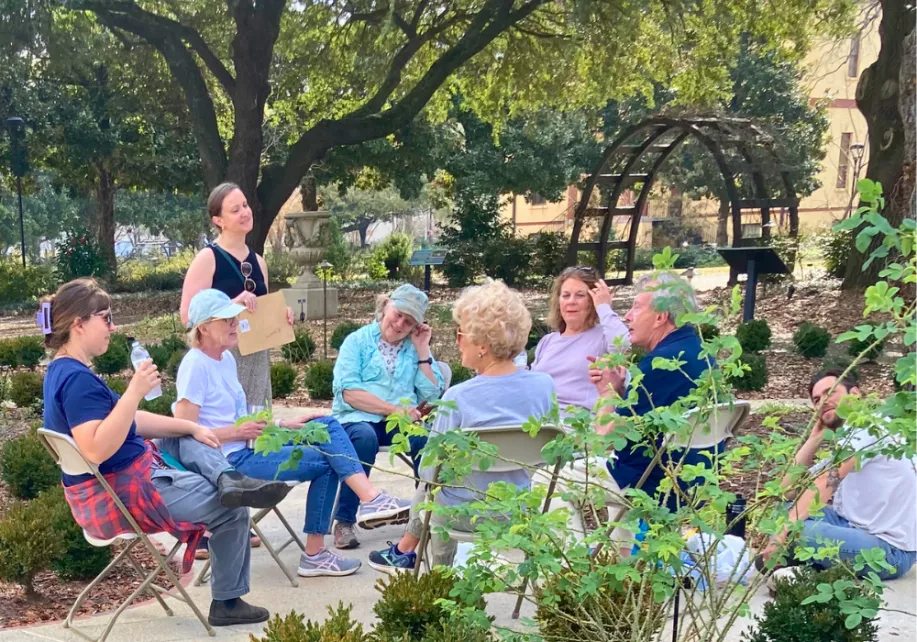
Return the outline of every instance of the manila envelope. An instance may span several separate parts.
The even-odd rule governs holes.
[[[246,356],[256,352],[281,346],[294,341],[294,330],[287,320],[287,305],[282,291],[257,297],[256,311],[253,313],[246,310],[238,315],[238,345],[240,354]]]

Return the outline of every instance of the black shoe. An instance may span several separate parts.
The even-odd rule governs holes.
[[[215,600],[211,602],[208,621],[211,626],[225,626],[255,624],[267,621],[270,616],[268,609],[248,604],[240,598],[235,598],[233,607],[227,607],[224,602]]]
[[[228,471],[220,476],[218,482],[218,488],[220,492],[220,501],[223,506],[229,508],[247,507],[256,508],[271,508],[284,499],[291,489],[286,483],[274,481],[256,479],[244,476],[236,471]]]

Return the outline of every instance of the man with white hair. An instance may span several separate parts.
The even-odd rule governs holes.
[[[617,415],[643,416],[655,408],[667,406],[690,393],[696,386],[696,380],[715,364],[707,357],[701,357],[702,343],[695,329],[692,325],[675,326],[678,314],[696,311],[697,303],[693,288],[682,278],[670,272],[662,272],[640,278],[636,284],[638,294],[624,320],[630,331],[630,344],[648,350],[637,366],[644,376],[637,390],[638,402],[630,407],[617,409]],[[635,443],[615,453],[608,463],[609,473],[620,489],[635,486],[651,462],[653,456],[645,443]],[[625,398],[626,367],[620,366],[614,369],[591,369],[590,376],[601,396],[607,398],[613,396],[612,389]],[[665,456],[686,465],[709,464],[709,456],[699,449],[693,449],[686,452],[672,451]],[[643,484],[642,489],[652,496],[665,475],[662,467],[657,465]],[[679,370],[654,369],[652,365],[655,358],[676,359],[684,363]],[[612,419],[606,423],[595,425],[599,435],[614,432],[616,421]],[[599,419],[611,412],[607,405],[599,410]],[[668,502],[674,508],[673,493]]]

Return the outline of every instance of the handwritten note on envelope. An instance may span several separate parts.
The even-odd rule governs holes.
[[[239,350],[241,355],[245,356],[264,350],[281,346],[294,341],[294,332],[287,320],[287,305],[282,292],[276,292],[265,296],[257,297],[256,312],[243,311],[238,317],[239,321],[238,328]]]

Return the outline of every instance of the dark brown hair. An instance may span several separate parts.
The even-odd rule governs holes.
[[[576,266],[567,268],[558,275],[555,279],[550,298],[548,318],[548,324],[562,334],[566,329],[566,324],[562,316],[560,306],[560,296],[563,283],[572,278],[582,281],[590,290],[594,289],[599,279],[598,273],[593,267]],[[588,302],[591,310],[587,315],[586,324],[588,330],[598,324],[598,315],[590,297]]]
[[[93,314],[110,309],[111,305],[111,297],[94,279],[86,278],[80,278],[61,285],[55,294],[45,300],[51,302],[51,333],[45,336],[45,345],[52,350],[58,350],[70,340],[70,333],[74,320],[84,320],[90,318]]]
[[[223,203],[227,196],[235,190],[242,190],[236,183],[225,182],[217,186],[213,189],[208,197],[207,204],[207,211],[211,221],[215,217],[221,216]]]
[[[811,398],[814,387],[821,380],[828,377],[833,377],[837,379],[837,385],[841,385],[845,387],[848,392],[859,385],[857,376],[853,370],[844,375],[844,369],[834,367],[820,370],[813,375],[808,386],[809,397]]]

